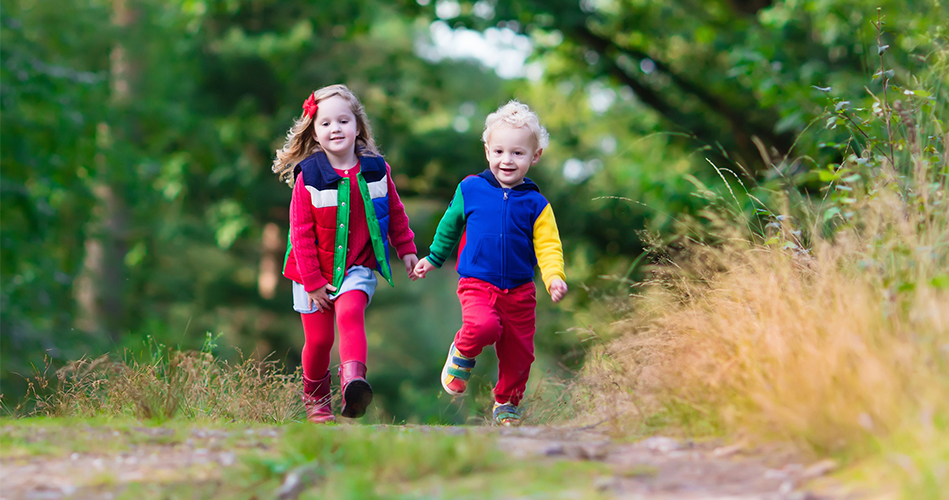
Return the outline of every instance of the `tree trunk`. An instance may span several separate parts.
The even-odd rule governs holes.
[[[100,123],[97,129],[96,173],[90,182],[90,188],[97,201],[92,217],[86,227],[85,255],[82,270],[76,284],[75,292],[78,305],[77,327],[91,334],[106,334],[112,342],[118,342],[125,319],[126,273],[124,259],[127,251],[128,207],[125,197],[124,180],[127,176],[122,172],[117,152],[116,144],[115,131],[121,131],[121,126],[114,127],[108,123]],[[123,36],[131,32],[135,21],[135,14],[128,4],[128,0],[113,0],[112,24],[118,28],[119,38],[115,43],[110,55],[110,73],[111,101],[116,117],[122,117],[133,97],[133,68]]]

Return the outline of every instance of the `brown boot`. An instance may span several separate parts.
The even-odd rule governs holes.
[[[350,418],[356,418],[361,417],[365,414],[366,410],[372,399],[372,388],[366,380],[366,365],[358,361],[347,361],[340,366],[340,375],[343,397],[341,415]]]
[[[304,393],[302,397],[306,409],[307,421],[314,423],[323,423],[335,421],[331,405],[331,394],[330,387],[331,383],[329,371],[326,374],[323,378],[315,381],[311,380],[304,376]]]

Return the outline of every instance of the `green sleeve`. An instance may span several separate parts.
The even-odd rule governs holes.
[[[463,194],[460,183],[448,208],[439,223],[430,249],[429,262],[440,268],[451,253],[453,249],[460,239],[465,225],[465,215]]]

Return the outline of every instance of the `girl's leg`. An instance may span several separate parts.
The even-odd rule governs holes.
[[[485,347],[496,343],[500,337],[502,332],[501,318],[495,308],[499,290],[491,284],[471,278],[464,278],[459,282],[458,295],[461,305],[463,320],[462,326],[455,336],[455,347],[460,354],[469,358],[473,358],[479,355]]]
[[[335,336],[332,310],[323,310],[325,312],[301,313],[305,337],[305,342],[302,352],[301,359],[304,375],[308,380],[315,381],[321,379],[326,375],[330,362],[330,355]]]
[[[367,341],[365,327],[365,310],[368,303],[368,297],[366,293],[360,290],[355,290],[344,293],[335,299],[334,306],[336,321],[340,337],[340,358],[341,364],[351,361],[358,361],[365,364],[367,359]]]
[[[363,290],[353,290],[344,293],[335,299],[334,305],[337,324],[340,334],[340,377],[342,389],[342,405],[341,414],[346,417],[355,418],[363,416],[372,399],[372,389],[366,379],[367,342],[365,328],[365,310],[368,303],[368,296]]]
[[[499,379],[494,391],[496,402],[518,405],[525,391],[531,365],[534,359],[533,352],[534,348],[533,341],[535,330],[536,291],[533,283],[528,283],[512,290],[499,300],[499,309],[502,316],[503,331],[497,343],[496,348],[499,361]]]

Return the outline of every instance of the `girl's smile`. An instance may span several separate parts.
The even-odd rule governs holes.
[[[326,153],[335,168],[339,162],[345,169],[355,164],[355,142],[359,132],[351,105],[347,100],[340,96],[335,95],[319,102],[319,108],[313,122],[314,134],[322,149]]]

